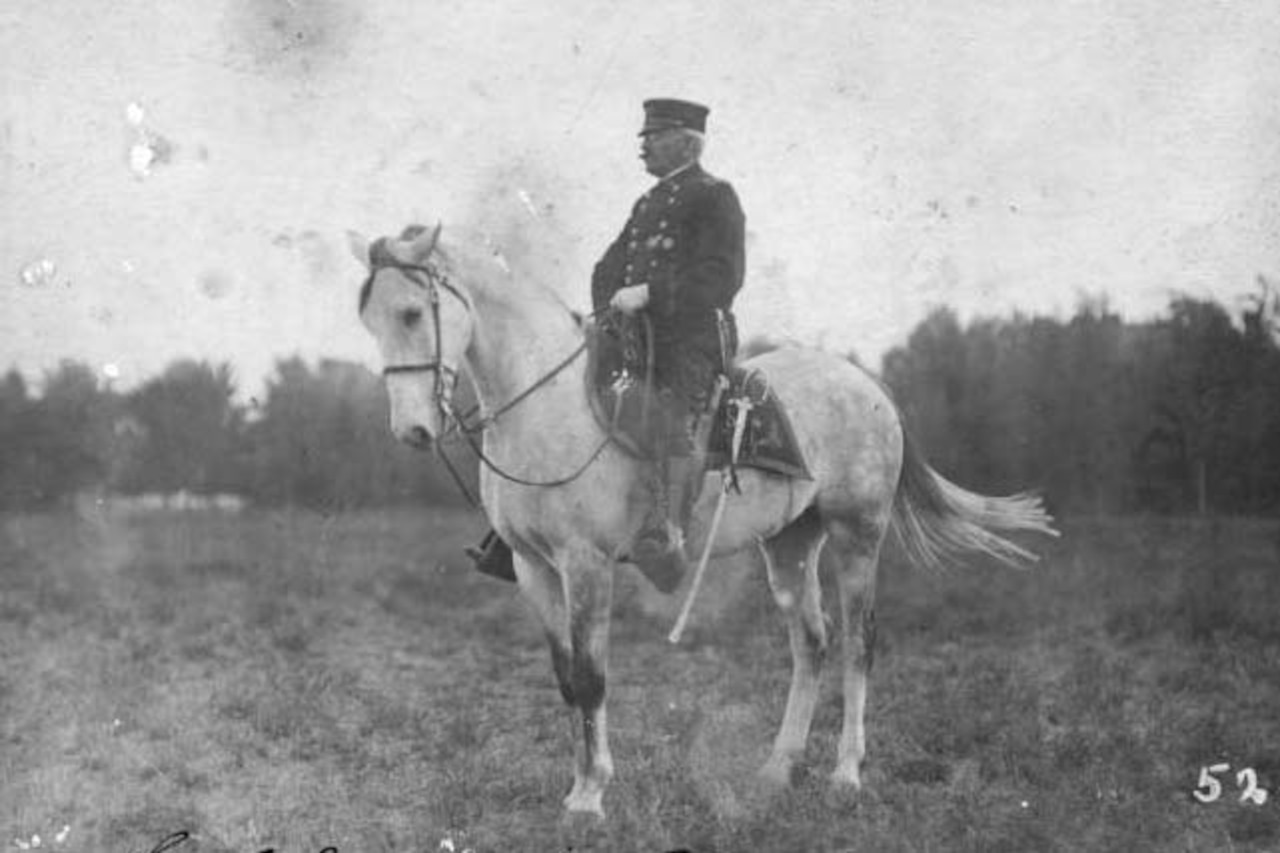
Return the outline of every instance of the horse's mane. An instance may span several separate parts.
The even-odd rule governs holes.
[[[465,224],[451,225],[445,223],[438,243],[431,256],[444,273],[460,279],[462,284],[468,285],[471,275],[490,283],[498,276],[505,280],[509,286],[538,291],[550,301],[565,308],[570,315],[575,313],[554,285],[545,280],[547,272],[537,261],[526,257],[533,247],[518,245],[513,252],[485,229]],[[420,224],[410,224],[403,229],[397,239],[402,241],[416,239],[431,228]]]

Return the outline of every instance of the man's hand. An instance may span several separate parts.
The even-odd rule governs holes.
[[[627,314],[632,314],[647,306],[649,299],[649,291],[647,283],[623,288],[615,292],[610,301],[610,306]]]

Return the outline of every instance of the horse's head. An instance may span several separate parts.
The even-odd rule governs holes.
[[[441,228],[408,227],[398,238],[382,238],[371,243],[359,234],[347,232],[352,251],[368,271],[359,299],[360,320],[377,341],[384,367],[383,371],[389,395],[392,432],[401,440],[416,447],[427,447],[446,430],[452,419],[451,401],[460,365],[471,340],[472,309],[464,292],[451,282],[433,255],[436,251]]]

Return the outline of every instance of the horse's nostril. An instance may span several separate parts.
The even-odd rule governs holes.
[[[415,447],[424,448],[429,448],[432,442],[432,438],[427,429],[420,425],[416,425],[410,428],[407,438],[408,443]]]

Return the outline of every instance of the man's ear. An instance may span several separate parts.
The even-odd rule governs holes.
[[[369,254],[370,241],[360,233],[352,230],[347,230],[346,235],[349,248],[353,255],[367,271],[371,266]]]

